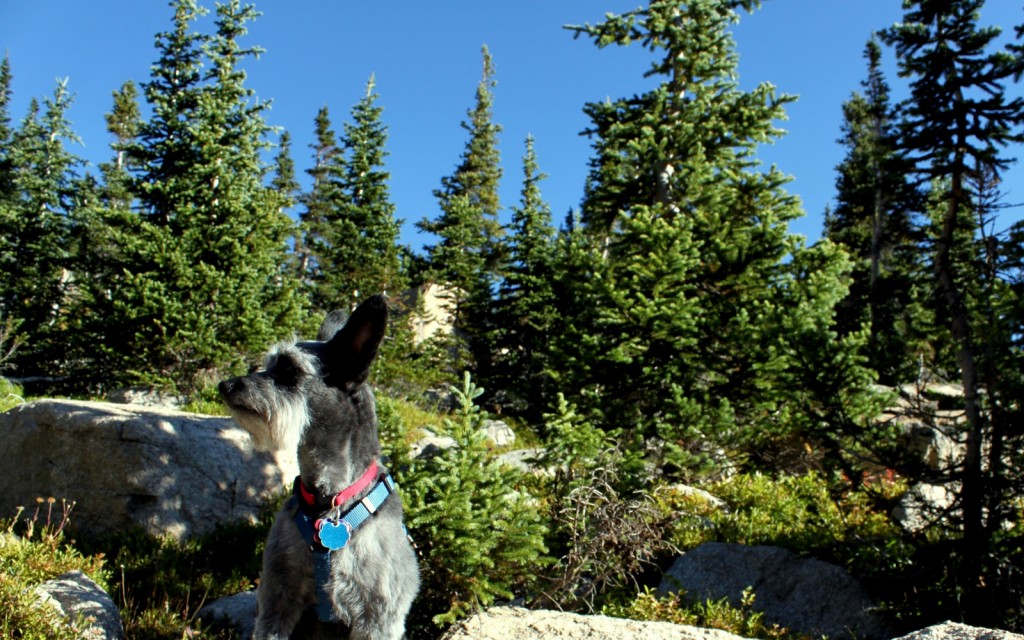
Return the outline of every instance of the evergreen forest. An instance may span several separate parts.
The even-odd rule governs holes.
[[[642,47],[649,56],[650,91],[582,105],[592,152],[579,207],[556,221],[543,193],[545,174],[530,137],[515,171],[502,163],[493,106],[497,64],[484,46],[481,77],[464,116],[465,148],[436,186],[439,215],[416,224],[432,241],[419,252],[403,245],[389,190],[387,119],[373,78],[346,117],[311,110],[312,150],[296,153],[289,132],[274,128],[242,69],[261,51],[245,38],[257,8],[234,0],[206,8],[197,0],[171,0],[167,30],[156,35],[151,75],[116,86],[106,122],[111,142],[108,162],[90,168],[72,152],[76,134],[66,117],[72,94],[64,82],[17,117],[9,110],[16,72],[5,57],[0,68],[0,372],[30,395],[101,397],[112,389],[145,385],[196,399],[216,399],[216,382],[258,366],[268,346],[296,335],[311,336],[326,313],[384,291],[394,303],[393,321],[375,376],[384,436],[402,437],[408,428],[392,408],[397,399],[438,410],[438,390],[455,390],[444,421],[460,452],[422,462],[393,449],[414,532],[425,558],[424,625],[446,624],[485,604],[507,597],[579,611],[621,610],[654,566],[700,538],[777,544],[842,565],[870,586],[898,630],[950,619],[1024,633],[1024,222],[1014,222],[1002,178],[1024,140],[1024,99],[1009,91],[1024,75],[1024,23],[1007,34],[978,20],[985,0],[904,0],[902,22],[865,37],[863,80],[844,104],[834,201],[820,240],[809,244],[788,225],[805,214],[784,173],[760,164],[758,150],[784,134],[777,126],[793,99],[767,84],[741,90],[731,25],[757,12],[760,0],[650,0],[639,9],[568,29],[581,47]],[[496,413],[539,442],[557,473],[540,487],[497,468],[471,427]],[[898,405],[920,425],[956,443],[957,456],[943,464],[926,464],[891,409]],[[750,500],[707,531],[691,523],[711,517],[673,488],[683,483]],[[952,496],[911,529],[889,517],[904,495],[919,486],[939,487]],[[441,294],[452,326],[424,340],[413,330],[427,289]],[[633,535],[625,549],[588,528],[609,519]],[[460,478],[478,502],[455,505],[440,478]],[[517,203],[498,202],[502,180],[522,184]],[[880,60],[887,50],[898,62],[897,78],[886,77]],[[934,406],[956,413],[949,423],[939,422]],[[957,391],[938,400],[928,394],[936,386]],[[509,486],[522,486],[513,506],[504,495]],[[906,99],[893,100],[893,84],[906,88]],[[592,513],[567,508],[584,498]]]

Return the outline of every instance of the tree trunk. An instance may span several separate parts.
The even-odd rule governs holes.
[[[967,424],[966,446],[961,478],[961,505],[963,517],[963,545],[962,572],[963,586],[969,594],[979,586],[980,563],[986,544],[983,518],[984,480],[982,465],[983,425],[978,400],[978,367],[973,345],[972,324],[970,314],[957,281],[957,266],[952,255],[961,206],[965,204],[962,175],[956,173],[952,178],[950,197],[937,246],[935,265],[939,291],[948,308],[950,327],[956,350],[956,360],[959,367],[964,391],[964,407]]]

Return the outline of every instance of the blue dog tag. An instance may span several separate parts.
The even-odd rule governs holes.
[[[351,533],[351,528],[348,522],[342,521],[321,520],[322,527],[319,530],[319,535],[320,543],[325,547],[331,550],[337,550],[345,547],[348,543]]]

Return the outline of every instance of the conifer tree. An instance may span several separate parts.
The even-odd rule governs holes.
[[[13,134],[13,130],[11,125],[10,102],[12,98],[12,84],[13,80],[10,65],[9,54],[5,53],[4,57],[0,64],[0,199],[9,198],[13,192],[12,182],[13,178],[10,156],[10,146]]]
[[[100,165],[100,169],[103,179],[106,203],[112,208],[129,209],[132,205],[133,195],[128,160],[128,148],[137,137],[141,123],[141,115],[138,103],[138,90],[135,82],[127,81],[113,94],[114,102],[112,111],[105,116],[108,131],[114,139],[112,145],[115,156],[111,162]]]
[[[948,327],[955,352],[955,366],[964,391],[965,451],[962,469],[954,470],[953,478],[961,483],[962,544],[953,562],[956,580],[965,588],[963,605],[966,619],[985,619],[999,605],[988,591],[998,582],[1000,555],[994,547],[1023,487],[1005,465],[1004,452],[1014,449],[1015,413],[985,408],[1015,405],[1003,391],[1018,388],[1018,374],[992,366],[991,355],[1010,348],[998,326],[985,326],[988,310],[999,307],[998,291],[1004,286],[982,267],[992,255],[991,246],[978,242],[988,235],[983,227],[991,222],[981,204],[982,193],[971,185],[971,176],[982,177],[982,184],[996,180],[1011,161],[999,152],[1006,144],[1023,142],[1024,98],[1007,96],[1006,83],[1021,73],[1021,59],[1008,51],[993,50],[1000,28],[979,26],[983,0],[956,0],[944,3],[907,0],[904,19],[881,35],[896,51],[901,76],[910,78],[910,97],[901,104],[903,115],[902,142],[920,178],[932,185],[934,250],[931,257],[936,286],[935,306],[938,319]]]
[[[291,136],[288,131],[283,131],[280,135],[277,152],[275,157],[270,185],[284,201],[283,206],[285,210],[289,209],[297,203],[300,186],[296,179],[294,161],[291,155]]]
[[[839,317],[840,332],[844,334],[859,331],[865,322],[870,328],[869,359],[885,384],[899,384],[916,371],[921,328],[915,293],[921,274],[920,239],[915,218],[924,209],[921,195],[910,179],[911,168],[898,144],[897,120],[889,100],[889,87],[881,70],[881,47],[873,37],[865,48],[869,76],[862,84],[865,93],[855,93],[843,106],[844,121],[841,142],[847,149],[847,155],[837,169],[837,207],[826,216],[825,231],[827,238],[844,246],[855,259],[850,293],[842,302]]]
[[[30,103],[27,114],[16,129],[10,132],[3,159],[6,165],[5,192],[0,195],[0,271],[5,274],[0,287],[0,317],[18,324],[26,342],[14,357],[14,366],[20,375],[56,376],[63,361],[60,336],[67,319],[67,295],[71,282],[69,244],[71,219],[75,206],[74,195],[78,181],[77,168],[81,162],[64,145],[78,140],[66,116],[72,98],[65,80],[58,82],[52,96],[45,99],[41,106],[34,98]],[[9,71],[5,71],[5,83],[10,81]],[[9,86],[2,92],[9,97]]]
[[[448,624],[500,599],[510,599],[523,594],[523,589],[536,581],[546,550],[544,543],[546,528],[541,519],[537,502],[525,492],[522,473],[499,462],[483,435],[484,413],[473,403],[484,391],[473,383],[467,371],[461,385],[451,387],[458,403],[457,411],[444,424],[444,432],[458,444],[429,459],[411,460],[400,475],[410,534],[419,542],[423,576],[422,605],[412,616],[414,622],[426,611],[438,611],[432,621],[439,625]]]
[[[342,136],[338,137],[332,129],[327,108],[322,108],[316,117],[316,140],[313,145],[315,164],[308,172],[313,178],[313,187],[304,200],[305,209],[302,215],[305,248],[309,254],[309,274],[313,304],[320,310],[351,309],[372,292],[395,292],[403,287],[399,264],[398,236],[400,224],[394,217],[395,206],[391,203],[387,182],[391,176],[385,169],[387,130],[381,119],[383,109],[376,105],[375,81],[371,76],[363,98],[352,109],[350,122],[344,123]]]
[[[460,163],[452,175],[442,178],[442,187],[433,194],[441,201],[459,195],[468,195],[471,205],[479,209],[484,219],[483,226],[491,243],[501,233],[497,218],[501,206],[497,190],[502,176],[498,146],[498,135],[501,131],[501,126],[493,122],[493,90],[496,85],[494,64],[488,48],[484,46],[482,50],[482,77],[477,87],[475,104],[468,114],[470,121],[460,124],[469,135]],[[436,233],[432,226],[444,227],[443,222],[439,222],[434,225],[425,224],[425,230]]]
[[[314,121],[314,142],[310,145],[313,152],[313,166],[305,172],[313,179],[310,190],[299,198],[303,208],[300,214],[300,240],[296,249],[300,271],[304,276],[304,283],[312,296],[318,280],[322,277],[319,256],[323,252],[327,241],[328,223],[336,198],[336,185],[331,176],[336,172],[337,158],[340,152],[337,136],[332,127],[328,106],[319,109]]]
[[[375,80],[371,77],[367,84],[365,95],[352,109],[352,121],[344,124],[339,148],[338,163],[331,167],[330,178],[336,200],[330,210],[324,230],[325,235],[318,256],[321,266],[318,300],[327,308],[354,308],[362,298],[375,292],[394,292],[400,288],[397,239],[399,230],[387,185],[390,175],[385,169],[387,131],[381,120],[382,108],[376,105]]]
[[[278,148],[273,162],[270,185],[281,199],[281,212],[290,215],[293,208],[299,203],[303,196],[300,185],[296,178],[294,161],[291,154],[291,134],[287,131],[282,131],[278,141]],[[288,277],[299,283],[302,290],[306,282],[306,274],[304,264],[307,254],[303,247],[302,225],[295,225],[292,230],[291,239],[292,250],[289,256],[288,267]],[[316,330],[315,325],[303,328],[311,332]]]
[[[417,224],[418,228],[439,237],[439,243],[427,247],[430,277],[450,290],[449,302],[457,331],[463,342],[462,347],[469,360],[466,364],[475,370],[482,379],[489,379],[490,359],[494,344],[492,309],[492,289],[499,277],[498,269],[501,259],[498,186],[502,175],[497,137],[502,128],[493,121],[494,65],[488,49],[485,45],[482,50],[483,64],[482,77],[477,87],[475,104],[468,112],[469,120],[461,124],[470,136],[454,174],[442,178],[442,187],[434,192],[442,211],[436,220],[423,220]]]
[[[157,35],[158,60],[144,89],[153,115],[140,124],[137,139],[128,148],[128,163],[135,175],[140,214],[112,231],[120,249],[123,275],[95,289],[94,304],[108,306],[99,338],[107,351],[99,358],[114,380],[143,378],[190,389],[230,367],[241,366],[239,359],[262,351],[266,345],[294,331],[299,309],[293,282],[284,273],[291,222],[282,211],[283,199],[264,184],[268,171],[261,158],[269,129],[262,116],[268,104],[257,101],[244,82],[241,60],[258,55],[259,49],[241,47],[247,23],[257,15],[253,7],[234,1],[218,5],[212,35],[192,32],[192,23],[203,13],[193,0],[173,0],[173,30]]]
[[[104,288],[121,278],[125,264],[118,235],[136,224],[136,188],[129,164],[129,151],[136,141],[142,122],[135,82],[129,81],[114,93],[112,109],[105,117],[114,155],[110,161],[99,164],[102,184],[97,190],[98,196],[77,210],[73,227],[74,272],[86,285],[78,287],[81,294],[75,300],[74,319],[69,342],[69,360],[79,364],[82,371],[74,373],[73,379],[88,383],[94,374],[88,373],[97,363],[97,335],[105,335],[104,322],[116,320],[106,317],[111,291]]]
[[[600,45],[640,43],[655,57],[647,75],[663,79],[655,89],[634,98],[587,105],[595,151],[581,218],[591,241],[590,261],[595,272],[576,286],[590,306],[576,322],[586,329],[566,334],[574,343],[561,346],[576,392],[571,399],[597,424],[625,430],[623,441],[636,451],[657,447],[656,460],[664,470],[690,475],[708,460],[707,451],[724,446],[735,452],[743,443],[751,461],[771,455],[773,438],[802,429],[779,406],[813,405],[835,421],[834,411],[855,413],[860,403],[825,404],[815,388],[798,390],[800,397],[784,396],[776,382],[813,357],[804,350],[830,342],[796,339],[782,328],[812,307],[824,333],[831,328],[836,293],[845,291],[842,255],[828,246],[805,250],[786,224],[801,214],[797,200],[782,189],[788,178],[775,168],[757,170],[756,147],[781,135],[772,122],[784,118],[784,105],[791,100],[764,83],[748,93],[737,88],[735,47],[728,27],[737,19],[736,8],[753,9],[757,2],[652,0],[648,7],[574,29]],[[843,397],[858,396],[859,363],[851,357],[843,379],[850,382]],[[797,270],[797,264],[814,265],[806,273]]]
[[[371,76],[367,83],[365,95],[352,110],[352,122],[345,123],[342,141],[346,159],[342,183],[346,199],[346,215],[358,226],[358,244],[346,269],[352,274],[350,287],[353,302],[377,292],[396,293],[405,287],[400,271],[398,239],[401,221],[394,218],[395,206],[391,201],[388,183],[391,174],[384,169],[386,157],[387,128],[382,121],[383,108],[376,104],[379,97],[375,90],[375,79]]]
[[[539,419],[545,410],[545,401],[553,400],[548,377],[547,345],[549,333],[560,313],[554,293],[555,262],[555,233],[548,204],[543,199],[539,183],[548,176],[539,170],[532,136],[527,136],[523,166],[523,184],[519,206],[513,207],[511,222],[506,235],[508,264],[503,270],[505,276],[500,285],[496,304],[497,326],[502,327],[496,354],[500,364],[495,369],[494,385],[520,397],[525,404],[524,409],[530,418]]]

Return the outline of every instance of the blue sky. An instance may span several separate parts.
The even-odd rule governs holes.
[[[263,16],[251,24],[246,43],[267,49],[261,59],[248,65],[248,85],[261,100],[272,100],[268,123],[288,130],[293,138],[293,155],[300,172],[309,167],[314,115],[321,106],[328,105],[337,132],[373,73],[389,133],[390,186],[398,217],[406,220],[402,241],[418,249],[433,239],[417,235],[412,223],[439,213],[431,191],[455,168],[466,141],[463,121],[480,77],[480,48],[486,43],[496,63],[495,121],[504,128],[499,144],[505,171],[501,200],[506,209],[518,202],[525,137],[534,135],[540,169],[550,176],[540,185],[558,225],[579,202],[591,152],[589,140],[578,135],[588,124],[582,110],[584,103],[632,95],[652,86],[643,76],[649,59],[639,47],[598,49],[585,39],[575,40],[563,25],[599,22],[605,13],[635,9],[640,0],[457,0],[370,2],[255,0]],[[844,152],[835,142],[840,133],[841,106],[866,75],[863,48],[871,33],[901,19],[901,0],[766,0],[760,10],[744,17],[734,30],[740,58],[739,81],[745,90],[765,81],[800,99],[788,107],[787,135],[774,145],[762,147],[758,157],[795,178],[787,189],[802,198],[807,215],[790,228],[814,241],[820,236],[824,210],[834,195],[835,167]],[[67,78],[76,102],[68,115],[83,143],[72,151],[95,165],[111,156],[103,115],[111,109],[113,91],[129,78],[143,84],[156,57],[154,34],[170,28],[171,9],[161,0],[0,0],[0,46],[9,53],[14,77],[12,118],[20,121],[30,98],[51,95],[57,78]],[[1024,17],[1018,0],[988,0],[981,24],[999,24],[1008,34]],[[1003,184],[1010,201],[1024,201],[1024,169],[1017,166]],[[897,98],[904,94],[890,52],[886,51],[889,81]],[[197,28],[208,28],[213,19],[208,15]],[[1007,155],[1018,157],[1021,149],[1008,149]]]

